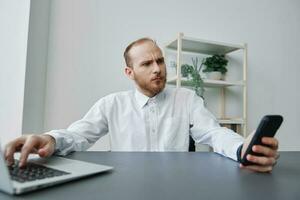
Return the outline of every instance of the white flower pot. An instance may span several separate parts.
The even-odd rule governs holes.
[[[221,72],[216,71],[214,72],[207,72],[206,74],[208,79],[217,80],[223,80],[223,76]]]

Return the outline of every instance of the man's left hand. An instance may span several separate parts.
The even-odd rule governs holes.
[[[264,156],[260,156],[250,155],[252,154],[247,155],[247,160],[255,164],[251,165],[245,166],[241,164],[240,165],[241,168],[248,169],[252,171],[261,172],[271,172],[279,157],[278,148],[279,143],[277,139],[272,137],[263,137],[262,140],[262,144],[266,145],[267,146],[259,145],[255,145],[251,148],[253,152],[262,154]],[[246,150],[252,138],[254,133],[252,133],[252,134],[248,136],[243,146],[241,154],[241,157],[243,157]]]

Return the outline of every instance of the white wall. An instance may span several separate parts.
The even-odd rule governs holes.
[[[29,18],[30,0],[23,0],[21,1],[17,0],[0,1],[0,96],[0,139],[2,144],[4,144],[8,141],[22,134],[22,124],[23,102],[25,78],[26,59],[27,49],[27,42]]]
[[[285,117],[285,121],[278,134],[281,145],[279,150],[300,150],[298,129],[297,124],[300,120],[300,108],[299,104],[300,96],[297,90],[300,62],[298,58],[300,51],[300,22],[300,2],[296,0],[282,1],[275,1],[267,0],[263,1],[253,0],[244,1],[234,0],[223,1],[213,0],[208,1],[200,0],[161,1],[157,0],[149,1],[132,0],[128,1],[106,0],[101,1],[93,0],[52,0],[50,10],[48,58],[44,128],[46,130],[66,127],[72,122],[82,117],[97,99],[109,93],[132,88],[132,83],[123,75],[123,64],[122,53],[128,43],[140,37],[149,36],[156,39],[158,43],[162,44],[174,38],[178,32],[183,32],[187,35],[207,39],[235,43],[247,42],[249,47],[248,96],[248,107],[249,131],[255,128],[262,115],[273,113],[280,113]],[[109,143],[105,140],[96,145],[96,149],[107,149]]]
[[[44,131],[44,115],[45,105],[46,83],[47,62],[49,30],[48,31],[49,24],[49,20],[50,2],[47,0],[39,1],[41,0],[32,0],[30,8],[30,20],[28,38],[28,43],[27,58],[26,69],[25,90],[24,101],[23,124],[22,131],[24,134],[33,133],[40,133]]]

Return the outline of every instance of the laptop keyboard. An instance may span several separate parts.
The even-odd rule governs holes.
[[[9,166],[9,170],[10,174],[12,180],[23,183],[25,182],[37,180],[54,177],[70,174],[71,173],[69,173],[51,168],[36,164],[32,163],[27,163],[26,167],[22,168],[19,168],[18,164],[19,164],[18,160],[15,160],[14,164],[11,166]]]

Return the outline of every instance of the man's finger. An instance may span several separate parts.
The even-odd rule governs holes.
[[[276,157],[277,155],[277,151],[269,147],[264,146],[260,145],[254,145],[252,148],[253,152],[259,153],[264,155],[268,157]]]
[[[245,169],[246,169],[256,172],[271,172],[273,168],[272,166],[268,166],[252,165],[245,166],[241,164],[240,163],[240,168]]]
[[[277,160],[273,157],[268,157],[249,155],[251,154],[247,155],[247,160],[258,165],[266,166],[270,166],[274,165],[274,164],[276,161]]]
[[[39,143],[39,139],[38,141],[35,136],[29,136],[22,148],[21,153],[19,167],[24,167],[26,164],[27,159],[29,154],[34,151],[35,147],[38,147]]]
[[[15,146],[13,145],[8,145],[10,146],[6,146],[4,154],[5,155],[5,159],[7,163],[10,167],[10,165],[13,165],[14,161]]]
[[[277,150],[278,148],[278,140],[276,138],[270,137],[263,137],[262,139],[262,143],[271,147],[272,149]]]
[[[6,160],[8,165],[12,165],[14,162],[14,154],[17,150],[18,152],[24,143],[25,141],[26,140],[22,137],[20,138],[19,138],[15,140],[14,140],[6,145],[4,153],[5,159]]]
[[[40,157],[47,157],[51,155],[52,155],[52,154],[54,150],[50,143],[47,144],[42,148],[38,150],[38,153]]]

